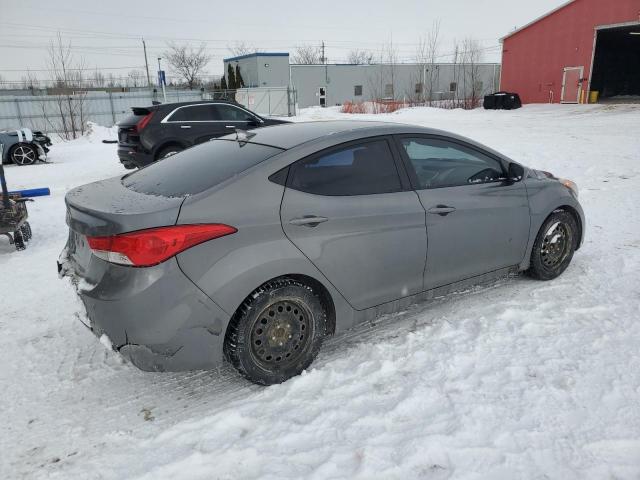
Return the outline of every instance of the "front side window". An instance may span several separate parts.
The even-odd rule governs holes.
[[[217,104],[215,107],[219,119],[226,121],[255,121],[256,119],[252,115],[245,111],[239,108],[229,105]]]
[[[487,155],[465,146],[439,139],[415,138],[402,138],[401,143],[417,178],[417,189],[439,188],[487,183],[505,180],[505,176],[501,163],[497,160]]]
[[[184,122],[207,121],[214,121],[218,119],[215,111],[213,105],[205,104],[203,105],[197,105],[182,107],[177,110],[171,115],[167,121],[172,122]]]
[[[396,192],[402,189],[395,163],[390,149],[386,140],[377,140],[333,150],[301,160],[294,164],[290,176],[289,187],[304,192],[319,195],[340,196],[366,195]]]

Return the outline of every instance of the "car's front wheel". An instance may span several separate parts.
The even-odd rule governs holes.
[[[320,349],[326,330],[326,312],[320,297],[312,288],[294,279],[283,278],[270,281],[255,291],[241,306],[232,320],[225,338],[224,349],[225,357],[241,374],[253,382],[264,385],[280,383],[299,374],[311,364]]]
[[[35,163],[38,159],[38,153],[34,147],[30,145],[26,144],[18,144],[11,150],[10,157],[14,164],[22,166],[25,165],[31,165]]]
[[[527,272],[530,276],[542,280],[550,280],[559,276],[570,264],[578,242],[578,228],[575,218],[569,213],[563,210],[558,210],[549,216],[540,229],[535,241],[531,255],[530,267]]]

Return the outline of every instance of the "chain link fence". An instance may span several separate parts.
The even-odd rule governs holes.
[[[83,131],[78,125],[85,125],[90,122],[109,127],[131,114],[131,107],[142,107],[151,105],[156,100],[164,103],[162,93],[147,91],[123,92],[91,91],[80,91],[68,94],[16,96],[0,96],[0,130],[11,130],[25,127],[52,133],[65,133],[72,128]],[[296,98],[295,91],[286,87],[280,88],[266,88],[214,91],[168,89],[166,93],[167,103],[217,99],[234,100],[261,115],[274,116],[288,116],[295,115]],[[76,122],[73,126],[69,122]]]

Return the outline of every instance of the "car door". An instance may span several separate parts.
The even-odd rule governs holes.
[[[226,131],[225,133],[233,133],[236,128],[245,130],[259,126],[261,120],[246,110],[231,104],[215,104],[216,114]]]
[[[228,133],[225,128],[223,123],[219,119],[215,104],[206,103],[202,104],[188,105],[180,107],[175,110],[162,121],[168,130],[167,134],[172,137],[178,138],[192,145],[202,143],[211,139]]]
[[[393,152],[394,147],[390,138],[376,138],[341,145],[303,159],[290,166],[281,207],[281,220],[285,234],[340,292],[355,309],[364,309],[422,291],[426,251],[425,213],[416,194],[407,183],[401,183],[399,158]]]
[[[520,263],[524,257],[528,240],[530,218],[526,188],[522,182],[508,182],[503,162],[489,153],[467,144],[443,137],[429,136],[398,136],[397,142],[414,187],[426,212],[428,246],[425,276],[425,288],[430,289]]]

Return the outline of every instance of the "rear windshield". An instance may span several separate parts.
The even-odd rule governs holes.
[[[196,194],[201,192],[253,166],[282,151],[281,149],[252,143],[240,143],[234,140],[212,140],[161,160],[123,178],[122,182],[125,187],[140,193],[173,197]]]
[[[143,118],[144,118],[144,115],[139,115],[131,114],[122,120],[118,122],[118,126],[121,127],[125,127],[135,125]]]

